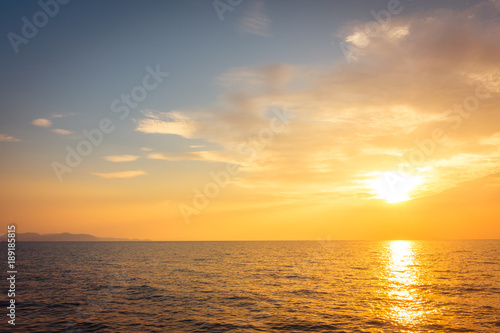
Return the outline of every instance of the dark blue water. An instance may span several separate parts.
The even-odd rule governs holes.
[[[35,332],[500,332],[500,241],[335,242],[188,242],[18,243],[18,271],[16,285],[16,330],[7,325],[6,294],[9,285],[4,284],[2,331]],[[2,243],[2,256],[5,252],[6,243]]]

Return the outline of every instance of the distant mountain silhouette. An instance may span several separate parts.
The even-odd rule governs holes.
[[[16,233],[16,241],[142,241],[138,239],[116,238],[102,238],[87,234],[56,233],[49,234],[27,233]],[[7,234],[3,234],[5,235],[0,236],[0,241],[7,241]],[[143,241],[149,241],[148,239]]]

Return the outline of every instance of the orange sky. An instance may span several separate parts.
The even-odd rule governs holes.
[[[340,54],[329,63],[310,64],[260,60],[258,65],[230,66],[213,77],[211,83],[220,92],[212,96],[212,105],[195,104],[184,107],[141,107],[120,129],[124,136],[143,138],[153,143],[106,141],[60,182],[55,175],[52,162],[38,146],[36,137],[57,126],[41,121],[31,123],[31,141],[9,132],[0,137],[6,159],[0,175],[3,190],[0,194],[1,226],[6,233],[6,224],[16,223],[18,232],[53,233],[57,232],[86,233],[104,237],[121,237],[157,240],[242,240],[329,239],[445,239],[500,238],[500,25],[495,17],[500,13],[499,1],[484,1],[466,8],[429,9],[396,16],[369,38],[359,31],[369,20],[347,21],[333,34],[349,52]],[[81,135],[69,136],[63,131],[52,132],[65,136],[72,147],[85,138]],[[65,161],[64,145],[57,145],[58,150],[57,161]]]

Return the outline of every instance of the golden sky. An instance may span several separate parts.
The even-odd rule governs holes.
[[[30,129],[14,133],[1,128],[0,144],[7,161],[2,167],[1,220],[3,225],[17,223],[19,232],[53,233],[58,232],[85,233],[106,237],[145,238],[155,240],[224,240],[341,239],[457,239],[500,238],[500,2],[480,1],[468,6],[404,10],[382,25],[367,16],[368,10],[343,22],[330,35],[331,60],[314,62],[283,60],[255,55],[220,70],[207,81],[207,103],[163,103],[155,96],[164,90],[150,92],[152,101],[140,105],[115,133],[105,134],[104,142],[60,181],[54,174],[53,161],[64,162],[66,144],[73,147],[86,138],[75,129],[59,128],[59,122],[71,128],[70,120],[85,119],[85,114],[48,117],[48,111],[33,115]],[[279,28],[280,17],[274,18],[269,8],[260,4],[260,11],[268,9],[265,19],[245,21],[245,7],[240,9],[245,29],[254,29],[253,38],[259,38],[263,52],[289,42]],[[181,79],[182,70],[165,67],[171,75],[169,86],[184,85],[184,96],[202,94]],[[102,103],[109,104],[120,93],[141,82],[141,71],[137,70],[136,78]],[[37,142],[37,136],[49,133],[68,140],[63,144],[53,141]],[[376,30],[369,36],[363,31],[369,21]],[[106,110],[95,116],[97,120],[111,113]],[[88,121],[84,128],[91,129],[95,122]],[[55,152],[43,153],[47,145]],[[231,31],[231,25],[217,28]],[[276,28],[267,32],[268,24]]]

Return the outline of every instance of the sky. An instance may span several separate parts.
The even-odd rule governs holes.
[[[500,239],[500,0],[466,1],[362,1],[280,0],[86,1],[68,0],[14,1],[1,1],[0,81],[0,228],[16,223],[18,232],[58,233],[64,232],[156,240],[432,239]]]

